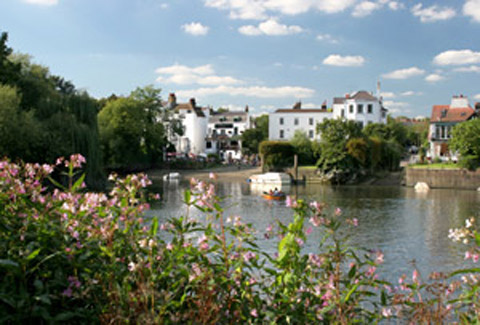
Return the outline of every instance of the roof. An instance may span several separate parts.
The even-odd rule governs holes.
[[[181,104],[177,104],[174,109],[177,111],[182,110],[191,110],[195,111],[196,115],[199,117],[205,117],[205,115],[201,107],[194,107],[190,104],[192,103],[179,103]]]
[[[450,108],[450,105],[434,105],[432,111],[431,119],[431,123],[440,122],[460,122],[468,120],[476,112],[471,107],[457,108]]]
[[[326,109],[278,109],[274,112],[277,113],[329,113],[332,112]]]
[[[358,91],[352,96],[350,96],[350,99],[363,100],[371,101],[375,101],[378,99],[367,91]]]
[[[234,111],[230,112],[224,112],[222,113],[214,112],[210,115],[209,119],[209,123],[224,122],[238,122],[240,121],[235,121],[233,120],[237,117],[241,117],[242,118],[240,122],[246,122],[248,118],[248,113],[243,111]]]
[[[333,100],[333,104],[342,104],[344,103],[346,98],[344,97],[335,97]]]

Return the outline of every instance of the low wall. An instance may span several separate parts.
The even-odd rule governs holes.
[[[454,169],[450,170],[444,169],[422,169],[406,168],[406,186],[414,186],[418,182],[425,182],[431,188],[449,188],[462,189],[475,190],[480,187],[480,170],[475,171],[475,172],[462,169]]]

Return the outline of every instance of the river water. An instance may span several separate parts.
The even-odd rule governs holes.
[[[411,261],[415,261],[416,267],[425,279],[431,271],[447,271],[467,266],[463,256],[465,248],[462,244],[452,242],[448,237],[448,229],[462,227],[468,217],[478,217],[480,205],[480,194],[475,191],[445,190],[432,190],[427,193],[417,193],[410,187],[346,186],[335,187],[313,184],[303,186],[296,186],[285,189],[288,194],[311,201],[325,202],[332,210],[337,207],[341,208],[343,216],[358,219],[359,225],[351,231],[351,243],[356,246],[374,250],[381,249],[385,255],[385,262],[379,271],[382,278],[394,281],[403,274],[411,275],[413,268]],[[259,244],[264,251],[271,254],[275,252],[278,241],[265,239],[263,235],[268,225],[275,224],[277,220],[287,223],[292,219],[292,210],[282,202],[265,201],[260,195],[262,190],[253,188],[249,184],[241,182],[220,182],[217,186],[217,193],[224,198],[223,205],[226,209],[225,217],[239,215],[243,221],[251,223],[258,232]],[[187,214],[187,209],[182,202],[184,189],[189,186],[187,182],[156,184],[162,195],[162,203],[153,206],[149,214],[159,216],[162,220]],[[314,253],[321,234],[315,229],[305,245],[305,251]],[[202,215],[198,212],[189,211],[190,215]]]

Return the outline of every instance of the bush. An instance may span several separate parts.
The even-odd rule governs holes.
[[[471,171],[475,171],[478,168],[479,164],[479,159],[477,156],[471,155],[467,155],[465,156],[461,156],[460,160],[459,161],[459,166],[462,168],[464,168]]]
[[[265,170],[270,171],[282,171],[285,167],[289,167],[293,165],[293,161],[295,152],[294,148],[291,144],[287,142],[273,141],[264,141],[260,143],[259,150],[260,154],[263,155],[263,165]]]

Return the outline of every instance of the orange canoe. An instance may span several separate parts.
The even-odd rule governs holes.
[[[279,200],[284,200],[286,199],[286,195],[282,193],[283,194],[271,195],[267,193],[265,193],[261,196],[265,199],[268,200],[276,200],[281,201]]]

